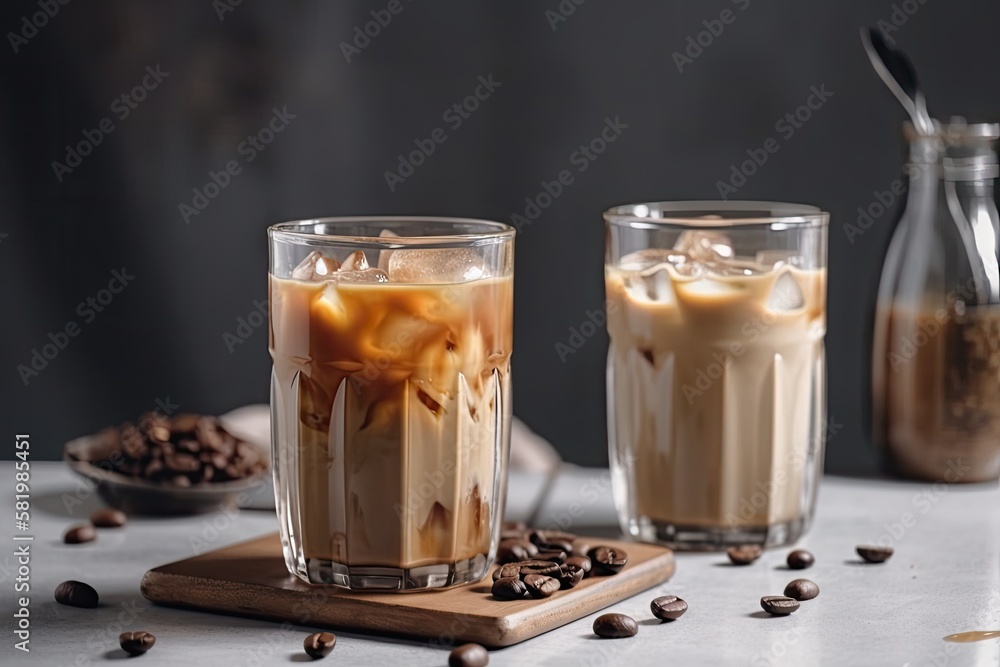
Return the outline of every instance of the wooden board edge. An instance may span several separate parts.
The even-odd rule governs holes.
[[[426,636],[425,611],[419,608],[396,607],[392,618],[366,628],[352,627],[341,618],[324,612],[324,607],[319,607],[308,616],[297,620],[289,620],[290,613],[272,612],[225,603],[233,596],[245,595],[249,592],[269,596],[291,607],[303,602],[301,592],[261,585],[213,580],[209,583],[204,579],[154,570],[149,570],[140,582],[140,590],[144,598],[155,604],[204,612],[284,622],[305,627],[327,627],[353,633],[401,637],[415,642],[435,645]],[[497,643],[496,639],[507,630],[508,618],[457,612],[453,627],[458,624],[451,641],[470,641],[497,648],[508,645]],[[217,603],[192,604],[188,599],[181,599],[169,592],[178,589],[202,594],[203,600],[215,599]],[[356,600],[355,604],[370,605],[373,611],[384,613],[383,605],[365,600]],[[379,614],[371,618],[383,618]]]
[[[290,608],[302,602],[302,592],[262,585],[203,579],[165,571],[172,563],[147,571],[140,582],[140,591],[144,598],[156,604],[213,613],[234,615],[277,622],[288,622],[306,627],[330,627],[348,632],[389,635],[434,645],[434,641],[426,639],[424,612],[418,608],[397,607],[391,622],[366,628],[349,627],[342,619],[323,613],[323,606],[301,621],[291,621],[281,611],[271,612],[224,603],[249,591],[278,598]],[[668,550],[636,566],[631,579],[607,578],[588,588],[593,599],[559,598],[547,600],[550,607],[541,619],[527,610],[507,616],[488,616],[457,612],[452,626],[459,625],[449,641],[478,643],[488,648],[501,648],[517,644],[563,626],[568,622],[561,611],[575,607],[572,616],[584,617],[667,581],[674,575],[676,567],[674,552]],[[171,590],[200,591],[204,600],[218,600],[217,604],[195,604],[171,594]],[[372,606],[372,610],[383,610],[382,605],[364,600],[355,600],[359,604]],[[521,615],[532,617],[532,624],[515,622]]]

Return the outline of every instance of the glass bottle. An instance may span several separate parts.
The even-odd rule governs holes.
[[[968,124],[956,117],[932,136],[919,136],[908,123],[904,129],[911,148],[906,169],[909,180],[906,206],[891,239],[883,267],[877,300],[872,360],[873,437],[888,468],[901,476],[945,482],[979,482],[1000,477],[1000,269],[997,264],[1000,224],[992,186],[998,172],[996,146],[1000,124]]]

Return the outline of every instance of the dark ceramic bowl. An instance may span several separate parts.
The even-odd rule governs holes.
[[[76,474],[90,481],[106,504],[130,514],[147,515],[184,515],[213,512],[223,505],[235,504],[242,508],[250,507],[273,508],[273,489],[269,472],[243,480],[214,483],[210,482],[183,487],[149,481],[114,472],[106,462],[116,448],[115,429],[107,429],[96,434],[75,439],[64,446],[64,459]]]

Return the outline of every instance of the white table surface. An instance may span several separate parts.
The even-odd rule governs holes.
[[[607,609],[632,615],[640,624],[638,636],[623,640],[598,640],[591,632],[593,615],[516,646],[491,652],[490,665],[626,665],[630,667],[703,664],[764,665],[897,665],[951,667],[1000,664],[1000,639],[962,645],[942,642],[942,636],[960,631],[1000,629],[1000,490],[995,486],[944,486],[826,478],[821,489],[818,513],[811,533],[799,544],[815,553],[817,564],[805,572],[789,572],[783,565],[787,549],[772,550],[750,567],[733,567],[719,554],[680,554],[672,581]],[[0,603],[6,620],[0,664],[89,665],[126,657],[116,642],[121,630],[147,629],[158,637],[154,650],[139,659],[142,665],[228,665],[249,667],[305,661],[301,640],[314,629],[153,606],[139,594],[139,581],[147,569],[193,555],[190,537],[201,533],[213,515],[180,519],[132,519],[124,530],[101,530],[98,542],[78,546],[62,545],[60,535],[75,520],[83,520],[101,504],[93,495],[70,514],[63,503],[63,493],[73,494],[77,479],[60,463],[32,463],[31,650],[28,655],[14,649],[11,614],[16,610],[13,516],[3,529],[10,548],[0,550]],[[553,523],[574,500],[586,508],[568,529],[582,533],[614,534],[608,472],[570,467],[553,486],[539,523]],[[438,642],[411,641],[337,631],[336,651],[320,665],[446,665],[447,653]],[[761,595],[781,594],[786,583],[801,575],[818,582],[822,594],[790,617],[766,617],[758,606]],[[214,539],[213,546],[228,545],[277,530],[271,513],[244,510]],[[90,610],[59,606],[51,596],[56,584],[67,579],[85,580],[99,591],[103,606]],[[539,496],[542,479],[516,474],[511,481],[509,515],[523,515]],[[686,599],[690,610],[679,621],[661,625],[651,617],[647,603],[655,596],[671,593]],[[859,565],[854,545],[874,542],[889,531],[897,553],[886,565]],[[14,474],[12,462],[0,466],[12,504]]]

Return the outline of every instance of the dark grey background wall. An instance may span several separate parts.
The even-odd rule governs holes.
[[[650,199],[719,198],[717,183],[771,136],[781,147],[731,198],[790,200],[817,204],[830,211],[829,413],[836,432],[828,444],[828,470],[859,473],[874,469],[864,426],[866,334],[881,255],[895,212],[888,212],[852,244],[843,228],[900,176],[902,112],[872,72],[859,44],[858,27],[882,21],[917,64],[935,115],[1000,120],[999,55],[995,40],[1000,5],[989,0],[612,2],[605,0],[490,2],[399,0],[403,10],[347,60],[343,48],[386,2],[221,0],[107,2],[3,2],[0,82],[0,274],[6,318],[0,330],[0,434],[31,431],[36,455],[56,458],[64,441],[161,405],[215,413],[267,399],[269,370],[266,327],[255,328],[239,345],[226,339],[266,296],[266,224],[296,217],[372,213],[461,215],[508,220],[564,168],[574,171],[574,182],[519,235],[516,270],[515,412],[575,463],[606,463],[603,331],[562,362],[555,349],[603,300],[601,211],[613,204]],[[440,126],[449,138],[392,192],[383,174]],[[68,325],[79,333],[27,384],[17,369]],[[628,126],[582,173],[570,156],[600,134],[607,118]],[[498,82],[489,97],[457,127],[442,113],[475,91],[480,76]],[[195,216],[182,211],[229,160],[241,169]],[[790,136],[775,123],[807,101],[814,87],[833,94]],[[259,151],[240,144],[268,124],[275,110],[287,110],[286,127]],[[99,312],[85,303],[106,288],[116,270],[135,277]],[[708,28],[721,32],[679,69],[674,57]],[[87,140],[86,132],[102,141],[77,163],[65,148]],[[47,3],[52,14],[36,32],[23,23]],[[114,101],[145,80],[142,102]]]

